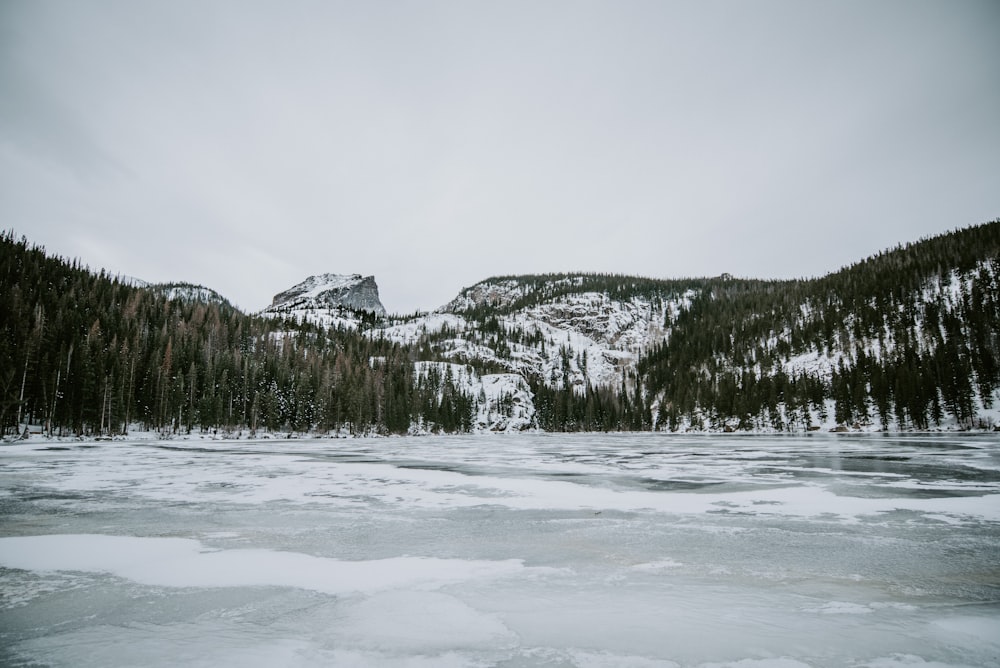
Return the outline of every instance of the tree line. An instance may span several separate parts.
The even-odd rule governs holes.
[[[133,286],[103,272],[93,273],[78,262],[49,257],[44,250],[6,232],[0,240],[0,432],[9,435],[24,424],[41,425],[52,434],[123,434],[133,425],[164,433],[247,430],[251,432],[348,430],[354,433],[404,433],[416,422],[433,429],[458,430],[470,428],[475,405],[457,398],[461,390],[450,377],[413,377],[417,349],[347,329],[325,330],[312,325],[243,314],[224,300],[169,299],[169,291]]]
[[[717,278],[667,281],[606,274],[500,277],[483,283],[507,283],[515,299],[497,308],[483,303],[462,312],[468,323],[461,332],[445,327],[407,346],[384,338],[371,314],[354,314],[364,327],[326,329],[307,323],[244,314],[223,299],[197,299],[198,291],[139,287],[47,253],[8,232],[0,238],[0,432],[7,436],[26,424],[42,425],[53,434],[121,434],[133,425],[165,433],[200,431],[349,431],[355,433],[404,433],[414,427],[451,432],[471,430],[480,401],[450,375],[415,363],[444,360],[440,343],[457,336],[493,350],[493,356],[463,360],[479,374],[508,370],[516,351],[556,345],[536,332],[504,324],[499,316],[579,292],[597,291],[624,301],[638,297],[662,303],[687,295],[689,306],[665,314],[665,339],[644,352],[635,370],[625,373],[620,386],[570,385],[570,366],[585,367],[587,362],[560,348],[563,371],[547,379],[525,372],[534,396],[538,427],[553,431],[680,429],[809,429],[831,419],[840,425],[873,424],[883,428],[926,429],[949,419],[975,427],[980,409],[993,407],[1000,384],[1000,220],[894,248],[815,280],[775,281]]]
[[[815,418],[826,419],[829,402],[833,404],[835,422],[875,424],[883,428],[926,429],[949,417],[966,426],[976,426],[977,407],[992,408],[1000,382],[1000,220],[894,248],[819,279],[794,281],[727,281],[704,290],[672,325],[669,338],[652,349],[638,365],[649,391],[658,397],[658,422],[670,429],[685,423],[710,427],[808,429]],[[815,369],[801,363],[804,357],[819,363]]]

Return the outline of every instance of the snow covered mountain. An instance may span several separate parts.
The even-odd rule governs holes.
[[[518,374],[530,383],[540,427],[548,429],[651,428],[686,431],[865,430],[952,428],[988,428],[1000,422],[1000,329],[1000,223],[996,222],[890,250],[818,279],[794,281],[745,280],[729,277],[668,281],[623,276],[559,275],[492,278],[469,287],[437,312],[381,330],[378,335],[419,348],[422,354],[472,366],[482,371]]]
[[[467,288],[436,312],[406,317],[385,315],[372,277],[317,275],[278,295],[260,317],[244,314],[206,287],[180,284],[138,287],[47,257],[42,250],[0,235],[0,259],[5,259],[3,306],[11,316],[2,320],[10,360],[0,431],[46,420],[62,429],[112,431],[136,416],[158,429],[229,428],[349,431],[353,433],[419,433],[429,431],[611,430],[748,431],[1000,429],[1000,220],[887,250],[824,277],[804,280],[759,280],[730,277],[664,280],[595,273],[492,277]]]
[[[885,251],[820,279],[793,281],[731,281],[710,286],[674,324],[669,338],[643,358],[639,368],[656,425],[673,430],[903,430],[992,428],[1000,418],[1000,328],[1000,220]]]
[[[582,393],[588,387],[620,387],[625,379],[635,374],[636,362],[650,346],[667,338],[670,324],[698,292],[683,282],[654,281],[649,279],[581,274],[491,278],[463,290],[455,299],[431,314],[381,330],[377,334],[406,345],[426,343],[434,353],[447,360],[537,379],[551,387],[571,387]]]
[[[344,275],[326,273],[309,277],[295,286],[275,295],[270,306],[262,311],[262,315],[274,317],[286,317],[327,327],[343,326],[356,329],[362,317],[361,313],[367,313],[377,317],[385,316],[386,311],[379,298],[378,287],[373,276],[364,277],[360,274]]]
[[[619,275],[562,274],[494,277],[461,290],[455,298],[434,312],[412,317],[370,317],[362,325],[357,314],[320,295],[340,295],[361,279],[315,277],[277,297],[271,310],[310,322],[358,329],[372,341],[385,341],[407,348],[421,378],[420,364],[450,369],[449,391],[478,398],[478,410],[509,418],[502,423],[481,414],[476,428],[508,430],[508,424],[547,429],[796,430],[972,428],[1000,421],[1000,329],[1000,221],[889,250],[819,279],[782,282],[728,277],[664,280]],[[513,421],[511,397],[527,411]]]
[[[204,286],[187,283],[179,283],[147,284],[143,285],[139,279],[134,279],[132,284],[141,287],[147,287],[154,292],[161,294],[172,300],[178,299],[190,303],[198,303],[228,305],[230,301],[214,290]]]

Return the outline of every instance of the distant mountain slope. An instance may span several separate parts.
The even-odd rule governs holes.
[[[701,426],[711,428],[805,428],[822,423],[923,429],[949,418],[961,425],[974,426],[977,414],[995,405],[1000,356],[1000,220],[889,250],[815,281],[731,281],[700,294],[673,324],[670,337],[650,350],[638,367],[661,424],[674,428]]]
[[[613,299],[627,299],[639,297],[651,300],[673,297],[701,289],[712,279],[673,279],[667,280],[625,275],[589,273],[561,274],[506,276],[489,278],[462,290],[457,297],[437,311],[456,313],[476,317],[482,315],[488,316],[505,315],[545,303],[551,303],[568,296],[582,294],[604,294]]]
[[[615,275],[567,274],[495,277],[462,290],[455,299],[428,316],[372,331],[371,335],[418,346],[424,356],[471,364],[481,370],[519,373],[531,382],[537,399],[539,424],[550,429],[634,428],[737,430],[742,429],[880,428],[923,429],[949,422],[958,426],[989,425],[1000,379],[1000,288],[1000,222],[993,222],[889,250],[817,280],[767,281],[730,278],[663,280]]]
[[[204,286],[181,282],[177,283],[148,284],[132,283],[137,287],[145,287],[152,291],[163,295],[168,299],[177,299],[192,303],[216,304],[230,306],[230,302],[218,292]]]
[[[662,281],[628,276],[555,274],[539,276],[490,278],[462,291],[454,300],[434,313],[371,333],[404,343],[418,344],[445,359],[476,365],[485,369],[518,373],[533,382],[556,387],[569,386],[584,391],[588,385],[620,387],[624,378],[634,371],[637,360],[650,345],[666,336],[668,323],[684,309],[705,281]]]

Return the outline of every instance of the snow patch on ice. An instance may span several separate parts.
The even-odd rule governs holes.
[[[807,612],[813,612],[823,614],[869,614],[873,612],[872,608],[866,605],[839,601],[833,601],[815,608],[808,608],[804,610]]]
[[[222,587],[267,586],[292,587],[330,594],[378,591],[403,587],[435,588],[450,583],[471,579],[501,577],[521,572],[525,569],[521,560],[490,561],[415,557],[399,557],[367,561],[345,561],[296,553],[260,549],[211,551],[194,539],[136,537],[93,534],[0,537],[0,566],[32,571],[75,571],[108,573],[146,585],[169,587]]]
[[[663,559],[658,561],[636,564],[631,567],[633,570],[657,572],[679,568],[685,565],[684,564],[670,559]]]

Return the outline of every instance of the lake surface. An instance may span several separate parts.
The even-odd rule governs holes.
[[[644,435],[549,435],[239,442],[193,441],[33,444],[0,447],[0,666],[122,666],[621,667],[790,668],[812,667],[931,668],[1000,665],[1000,438],[994,435],[914,436],[691,437]]]

